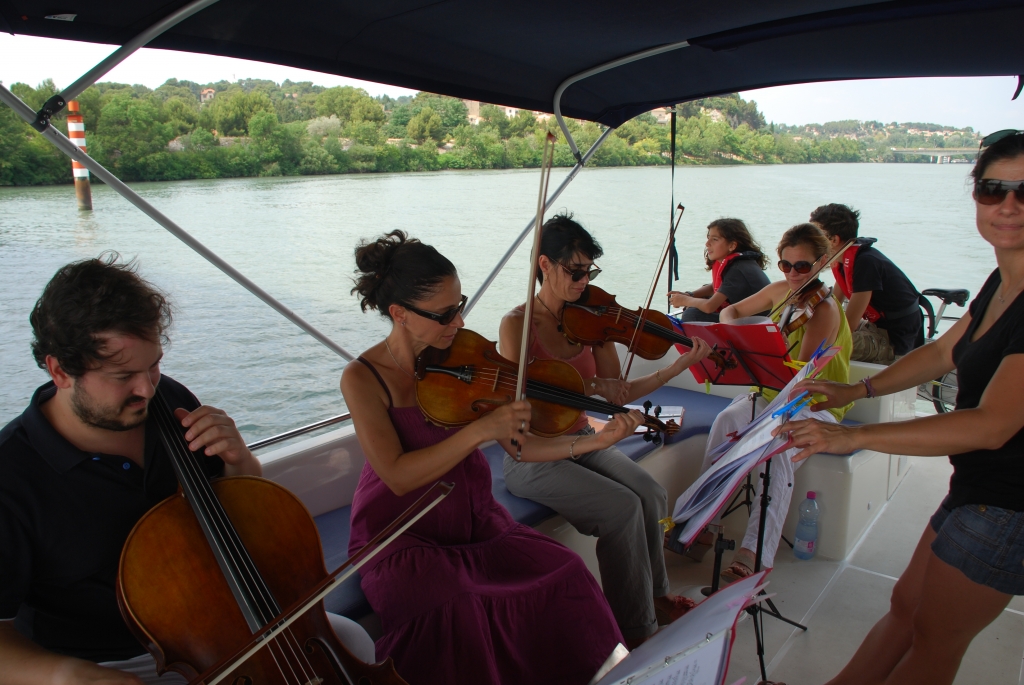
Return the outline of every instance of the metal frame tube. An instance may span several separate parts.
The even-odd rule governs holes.
[[[219,0],[194,0],[156,23],[123,45],[65,89],[59,94],[65,103],[75,98],[99,79],[132,54],[158,36],[194,14],[217,2]]]
[[[346,421],[351,419],[351,413],[346,413],[326,419],[270,437],[252,442],[247,445],[248,450],[257,450],[304,434],[310,432]]]
[[[98,178],[111,187],[123,197],[220,270],[312,337],[347,361],[352,361],[354,356],[261,288],[142,198],[130,188],[51,125],[47,125],[40,133],[62,152],[83,165]],[[28,123],[35,121],[35,113],[19,98],[0,84],[0,100],[9,106]]]
[[[467,303],[463,316],[467,317],[486,291],[529,233],[534,227],[535,218],[531,218],[527,225],[514,241],[478,289]],[[549,210],[564,190],[572,181],[614,129],[608,127],[582,157],[578,161],[561,183],[549,197],[544,207],[545,212]]]
[[[613,60],[578,73],[564,80],[556,90],[553,99],[553,113],[569,144],[570,148],[577,160],[581,160],[580,152],[566,125],[561,113],[560,102],[562,96],[569,86],[579,81],[600,73],[643,59],[690,46],[688,41],[675,42],[642,51]]]

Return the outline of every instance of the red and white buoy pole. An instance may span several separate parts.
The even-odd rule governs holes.
[[[92,210],[91,186],[88,169],[72,159],[73,174],[78,205],[79,210]],[[72,99],[68,104],[67,126],[70,140],[84,152],[86,151],[86,142],[83,118],[79,112],[79,103]]]

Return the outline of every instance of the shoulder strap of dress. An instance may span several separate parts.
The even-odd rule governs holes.
[[[366,366],[373,374],[386,392],[390,407],[394,405],[393,399],[386,383],[378,371],[371,362],[359,355],[356,360]]]

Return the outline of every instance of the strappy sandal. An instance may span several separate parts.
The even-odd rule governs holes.
[[[657,600],[655,603],[655,610],[657,622],[659,626],[663,626],[668,625],[688,612],[696,606],[696,603],[690,598],[680,595],[676,595],[668,596],[656,599],[668,600],[671,604],[667,609],[658,605]]]
[[[744,563],[735,559],[726,569],[721,572],[720,577],[728,583],[738,581],[753,575],[754,571]]]

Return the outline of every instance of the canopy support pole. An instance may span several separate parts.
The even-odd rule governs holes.
[[[146,201],[99,163],[83,151],[59,131],[47,123],[40,134],[67,156],[83,165],[98,178],[155,221],[232,279],[312,337],[347,361],[352,361],[354,356],[261,288]],[[36,115],[29,106],[0,84],[0,100],[9,106],[28,123],[34,122]]]
[[[463,316],[467,317],[489,287],[535,225],[536,217],[533,217],[528,223],[492,270],[482,284],[467,303]],[[578,157],[577,163],[549,197],[544,207],[545,212],[551,207],[565,189],[611,133],[615,129],[607,128],[584,155]]]
[[[553,100],[553,113],[566,139],[575,158],[580,161],[582,156],[567,126],[561,113],[560,101],[568,87],[579,81],[609,70],[650,57],[690,46],[687,41],[680,41],[648,49],[607,62],[578,73],[568,78],[559,85],[555,92]]]
[[[29,124],[42,133],[52,117],[58,113],[65,107],[67,102],[74,99],[103,76],[132,54],[155,38],[187,18],[213,4],[219,0],[195,0],[157,22],[117,49],[106,58],[57,95],[52,96],[33,117]]]

